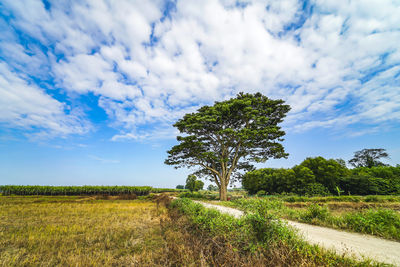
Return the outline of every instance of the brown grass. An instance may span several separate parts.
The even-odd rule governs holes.
[[[123,200],[100,200],[75,197],[69,198],[45,197],[0,197],[0,266],[54,266],[58,265],[67,266],[162,266],[166,260],[164,256],[165,241],[161,235],[160,220],[164,214],[160,209],[158,212],[154,203],[135,200],[131,201]]]

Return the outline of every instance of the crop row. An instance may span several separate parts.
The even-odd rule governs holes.
[[[8,185],[0,186],[0,192],[4,195],[122,195],[127,194],[146,195],[152,192],[153,188],[149,186],[30,186]]]

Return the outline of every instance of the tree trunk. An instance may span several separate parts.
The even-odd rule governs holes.
[[[227,201],[227,183],[226,183],[223,181],[221,181],[219,190],[220,192],[220,201]]]

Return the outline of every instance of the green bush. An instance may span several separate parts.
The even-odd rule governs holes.
[[[344,216],[343,221],[346,227],[358,232],[377,235],[387,238],[392,239],[400,240],[400,215],[395,211],[388,209],[368,209],[368,210],[359,212],[349,213]]]
[[[327,188],[323,185],[319,183],[310,183],[303,187],[305,188],[298,191],[301,192],[302,195],[311,196],[326,196],[330,194]]]
[[[325,221],[327,218],[331,216],[329,211],[327,207],[325,206],[321,206],[315,203],[314,203],[310,205],[307,210],[300,215],[300,219],[305,222],[310,223],[312,223],[314,219],[317,219],[321,221]]]
[[[201,199],[205,197],[199,192],[183,192],[179,194],[178,197],[183,198],[192,198]]]
[[[376,235],[386,238],[400,240],[400,214],[394,210],[378,208],[355,212],[349,212],[334,216],[329,210],[327,206],[314,203],[310,204],[306,210],[299,210],[293,209],[284,205],[284,201],[292,201],[302,200],[303,202],[344,201],[354,201],[352,202],[364,201],[368,198],[372,201],[380,202],[395,201],[400,201],[400,196],[369,196],[365,197],[361,196],[321,197],[310,197],[312,198],[290,196],[288,197],[268,197],[262,198],[240,199],[228,203],[232,206],[250,213],[261,212],[259,207],[263,207],[263,213],[294,220],[298,220],[303,222],[336,228],[352,230],[352,231]]]
[[[309,245],[298,237],[295,231],[269,212],[271,207],[269,202],[261,199],[255,200],[252,204],[253,212],[237,220],[232,216],[226,214],[222,214],[216,210],[204,208],[201,204],[195,203],[188,199],[176,199],[169,206],[169,211],[176,211],[187,219],[191,233],[205,240],[209,243],[215,244],[214,248],[226,250],[229,252],[237,252],[245,258],[251,255],[256,255],[269,262],[268,266],[283,266],[287,265],[292,266],[297,266],[301,265],[308,266],[367,266],[372,262],[368,261],[357,263],[353,260],[321,249],[317,246]],[[246,200],[237,200],[238,203],[246,204]]]
[[[260,190],[257,192],[257,196],[261,197],[259,196],[265,196],[267,194],[264,190]]]

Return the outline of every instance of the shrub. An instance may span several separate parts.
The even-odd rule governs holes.
[[[355,231],[365,233],[378,235],[387,238],[393,239],[400,240],[400,214],[392,210],[388,209],[368,209],[368,210],[359,212],[349,213],[344,216],[343,221],[347,227]]]
[[[179,194],[178,197],[183,198],[195,198],[200,199],[204,197],[200,192],[183,192]]]
[[[329,195],[329,192],[327,188],[323,185],[319,183],[309,183],[302,189],[298,191],[300,191],[302,195],[311,196],[325,196]]]
[[[267,194],[264,190],[260,190],[257,192],[257,196],[261,197],[259,196],[265,196]]]
[[[169,206],[170,213],[172,218],[179,218],[174,220],[174,224],[184,221],[185,225],[179,224],[177,228],[188,230],[197,240],[190,239],[190,243],[197,242],[193,249],[199,252],[202,258],[201,265],[210,266],[357,266],[355,265],[366,266],[371,263],[367,261],[358,264],[352,260],[321,249],[316,246],[309,245],[300,239],[292,229],[269,212],[270,207],[267,201],[260,199],[253,201],[254,212],[238,219],[211,209],[206,209],[200,205],[187,199],[176,199]],[[236,200],[245,204],[247,200]]]
[[[300,215],[300,219],[305,222],[311,223],[314,219],[317,219],[321,221],[325,221],[330,215],[328,208],[325,206],[321,206],[315,203],[312,203],[305,212]]]

